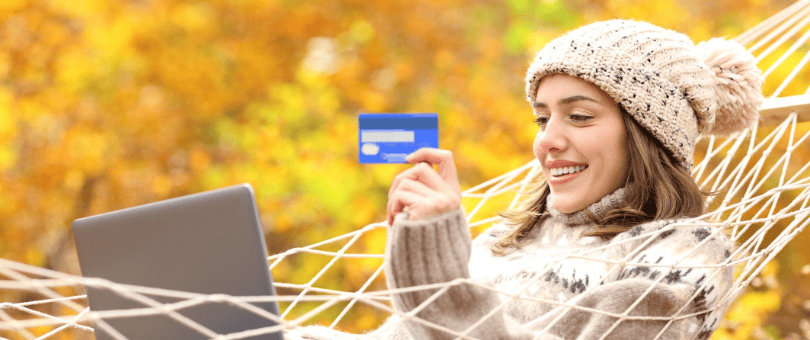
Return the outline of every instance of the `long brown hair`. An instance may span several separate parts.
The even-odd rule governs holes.
[[[629,158],[628,175],[625,184],[625,206],[611,211],[601,218],[593,215],[588,212],[588,216],[596,226],[583,234],[586,236],[595,236],[610,238],[633,227],[638,224],[654,220],[683,217],[694,217],[703,214],[705,198],[708,194],[701,191],[687,170],[678,166],[658,141],[642,128],[620,106],[627,135],[625,148]],[[523,240],[533,228],[539,227],[548,216],[546,212],[546,199],[550,192],[547,182],[541,180],[527,193],[538,196],[531,200],[526,210],[500,212],[499,215],[507,219],[507,223],[517,226],[511,234],[498,241],[490,248],[494,253],[504,255],[521,246]]]

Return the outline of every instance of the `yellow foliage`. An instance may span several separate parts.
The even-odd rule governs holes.
[[[14,137],[15,137],[16,131],[17,120],[12,111],[12,104],[13,98],[11,93],[4,88],[0,88],[0,144],[10,144]]]
[[[290,278],[294,272],[289,262],[285,261],[280,261],[276,266],[272,268],[272,274],[275,280],[279,282],[290,282]]]
[[[59,84],[65,87],[68,91],[76,93],[80,92],[86,85],[92,75],[92,65],[79,47],[69,47],[64,52],[57,56],[55,77]]]
[[[12,12],[21,9],[27,5],[28,1],[26,0],[9,0],[1,2],[0,3],[0,13],[2,13],[2,11]]]
[[[751,292],[740,297],[735,304],[734,308],[731,308],[727,314],[727,319],[731,321],[749,321],[753,318],[760,318],[763,316],[763,312],[772,312],[778,310],[781,303],[779,291],[766,291],[764,292]]]
[[[44,255],[41,249],[34,247],[29,247],[26,252],[25,257],[25,262],[32,265],[41,266],[44,262]]]
[[[352,209],[354,213],[353,219],[351,222],[354,226],[365,225],[372,222],[377,222],[372,220],[377,214],[381,207],[366,197],[358,197],[354,202]]]
[[[159,196],[164,197],[168,195],[172,188],[172,184],[170,179],[167,176],[159,175],[152,178],[152,191]]]
[[[633,1],[609,0],[607,3],[607,11],[616,17],[625,19],[644,18],[648,21],[657,25],[667,28],[675,28],[682,18],[688,16],[688,12],[678,1],[670,0],[665,0],[652,2],[648,1]]]
[[[49,3],[51,9],[58,13],[63,14],[69,17],[74,17],[80,19],[84,22],[92,21],[102,14],[106,12],[108,2],[101,0],[54,0]]]
[[[374,28],[372,24],[365,20],[358,20],[353,22],[350,28],[351,35],[352,39],[358,43],[367,43],[375,34]]]
[[[203,150],[199,148],[196,148],[191,151],[190,158],[190,165],[193,172],[202,171],[200,170],[206,169],[210,166],[211,160],[208,154]]]
[[[6,146],[3,147],[0,147],[0,171],[4,170],[8,170],[10,168],[16,163],[18,155],[16,150]]]
[[[384,96],[380,93],[376,91],[372,90],[366,90],[360,97],[361,103],[367,113],[381,113],[385,111],[386,105],[386,100]]]
[[[60,251],[54,258],[67,258],[72,249],[55,243],[75,218],[243,182],[253,184],[264,221],[269,227],[268,248],[279,251],[320,241],[384,220],[387,192],[394,177],[411,165],[357,165],[357,114],[367,112],[438,112],[441,147],[453,151],[463,188],[500,175],[532,159],[531,143],[537,131],[523,91],[526,67],[544,43],[581,23],[617,17],[640,19],[684,31],[698,41],[721,35],[734,36],[782,8],[783,4],[766,0],[722,1],[711,6],[691,6],[690,2],[620,0],[514,1],[507,7],[467,1],[359,2],[355,0],[338,0],[315,4],[286,1],[202,1],[0,0],[0,84],[0,256],[68,271],[44,255]],[[717,332],[737,338],[767,324],[784,293],[776,288],[745,293],[727,316],[737,327],[723,327]],[[381,263],[377,258],[337,265],[323,275],[316,285],[355,292]],[[280,262],[273,270],[277,282],[308,283],[330,259],[321,255]],[[338,328],[362,331],[378,325],[386,316],[370,308],[350,313]],[[382,255],[387,237],[384,228],[371,231],[351,249]],[[492,216],[511,202],[507,196],[495,197],[477,216]],[[798,60],[791,58],[771,78],[784,77]],[[800,78],[785,94],[806,90],[809,80]],[[462,205],[469,213],[478,200],[465,200]],[[775,278],[775,267],[768,266],[762,276]],[[763,63],[770,66],[780,54],[776,52]],[[779,84],[767,83],[766,91],[773,91]],[[53,234],[53,242],[40,241]],[[331,309],[324,316],[337,316]]]
[[[379,322],[378,318],[374,317],[372,314],[364,313],[356,322],[356,327],[361,330],[369,329],[373,329]]]
[[[74,191],[78,191],[85,180],[84,175],[79,169],[74,169],[67,172],[65,176],[64,182],[64,186],[69,190]]]
[[[760,331],[767,323],[769,315],[779,310],[782,304],[782,289],[778,286],[771,289],[759,291],[755,290],[748,291],[740,296],[729,308],[721,325],[711,338],[713,340],[750,339],[755,333]],[[759,275],[755,280],[775,282],[779,266],[777,262],[771,260],[763,269]]]
[[[214,23],[215,14],[210,5],[203,2],[191,3],[182,3],[174,8],[169,16],[172,23],[189,31],[196,34],[202,33]]]
[[[7,77],[11,69],[11,57],[10,53],[2,51],[0,51],[0,77]]]
[[[72,163],[80,167],[83,172],[91,174],[98,173],[103,167],[109,155],[108,150],[109,146],[105,134],[87,129],[76,129],[68,133],[65,137],[65,149],[63,154],[53,154],[52,162],[58,163],[60,158],[64,157]]]
[[[124,56],[128,54],[134,35],[137,31],[138,23],[125,16],[116,18],[112,24],[96,21],[89,23],[85,30],[84,39],[96,58],[93,59],[94,65],[97,71],[108,72],[112,71],[110,68],[115,66]]]

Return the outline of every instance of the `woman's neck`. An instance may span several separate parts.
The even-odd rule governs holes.
[[[624,197],[625,188],[620,188],[612,193],[605,196],[598,201],[583,209],[573,213],[562,213],[553,208],[548,202],[545,208],[552,217],[568,225],[579,225],[593,222],[588,217],[586,210],[598,218],[603,218],[609,211],[625,206]]]

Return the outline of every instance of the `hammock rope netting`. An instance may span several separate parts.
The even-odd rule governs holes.
[[[24,296],[19,302],[0,302],[0,338],[33,339],[91,338],[94,331],[105,331],[116,339],[127,339],[103,320],[159,314],[165,314],[208,338],[237,339],[308,325],[324,310],[340,308],[328,326],[339,329],[346,316],[360,309],[385,316],[399,313],[391,307],[390,295],[399,291],[385,288],[383,276],[384,256],[383,252],[365,253],[356,251],[371,234],[385,233],[386,223],[373,223],[353,232],[304,247],[292,249],[267,257],[271,270],[281,266],[292,267],[307,255],[329,259],[306,283],[274,282],[278,295],[271,297],[241,297],[199,294],[120,284],[100,279],[83,277],[0,259],[0,290]],[[795,161],[797,150],[810,150],[810,87],[802,89],[810,75],[810,43],[810,1],[799,1],[736,38],[754,55],[766,79],[766,100],[760,111],[762,118],[757,126],[731,137],[702,137],[696,149],[693,176],[703,190],[720,192],[708,199],[708,213],[699,218],[702,224],[717,226],[716,232],[725,232],[738,246],[730,258],[715,269],[715,274],[731,265],[735,268],[735,283],[717,306],[727,305],[742,293],[764,268],[810,221],[810,162]],[[535,159],[526,165],[463,192],[463,202],[473,235],[502,219],[497,216],[480,216],[482,212],[516,208],[527,198],[521,194],[542,174]],[[278,326],[227,334],[218,334],[183,316],[179,310],[212,301],[224,301],[277,322]],[[89,286],[108,290],[143,304],[144,308],[108,311],[90,311],[83,290]],[[343,261],[377,269],[369,271],[359,289],[346,291],[334,289],[327,283],[318,281],[329,271],[347,267]],[[453,285],[469,284],[496,291],[504,298],[501,307],[510,299],[530,299],[560,305],[566,304],[528,297],[517,291],[505,292],[469,279],[437,285],[407,288],[436,291],[433,300]],[[418,318],[417,310],[399,317],[442,329],[464,340],[471,337]],[[278,301],[282,312],[280,316],[269,313],[254,304],[268,301]],[[176,302],[160,304],[155,297],[173,297]],[[605,313],[619,318],[614,326],[629,316],[588,310],[593,313]],[[627,262],[630,257],[617,265],[652,266],[648,264]],[[583,253],[567,257],[596,260]],[[487,209],[487,204],[503,204],[497,210]],[[668,321],[690,316],[677,314]],[[570,308],[584,308],[567,304]]]

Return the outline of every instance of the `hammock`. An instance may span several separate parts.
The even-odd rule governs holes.
[[[329,261],[306,283],[274,283],[280,295],[273,297],[242,297],[212,296],[121,285],[100,279],[90,279],[0,259],[0,289],[28,295],[25,302],[0,302],[0,338],[31,339],[90,338],[95,326],[106,331],[117,339],[126,339],[100,318],[123,318],[154,313],[164,313],[209,338],[238,339],[307,325],[320,313],[331,308],[340,308],[340,312],[331,322],[330,327],[341,329],[346,316],[360,309],[386,315],[398,313],[391,307],[389,295],[397,291],[386,289],[382,276],[384,256],[383,252],[365,253],[363,245],[373,235],[386,232],[386,223],[374,223],[353,232],[308,246],[269,256],[268,262],[271,269],[292,266],[307,256],[326,257]],[[707,137],[700,140],[695,155],[694,177],[703,190],[722,192],[708,200],[708,213],[700,218],[725,230],[739,246],[723,266],[735,266],[736,279],[732,288],[721,300],[730,303],[752,282],[763,269],[810,221],[810,163],[800,164],[793,157],[796,150],[810,150],[810,88],[803,89],[796,78],[810,78],[810,52],[810,0],[803,0],[794,4],[736,38],[754,54],[766,78],[766,100],[761,110],[762,119],[758,126],[729,138]],[[474,235],[502,219],[491,213],[506,208],[516,208],[525,198],[520,193],[542,173],[536,159],[521,167],[463,192],[463,202]],[[279,326],[221,335],[178,315],[176,310],[214,300],[225,300],[277,322]],[[130,298],[151,303],[153,308],[96,312],[88,310],[85,295],[75,295],[84,286],[100,287]],[[336,269],[341,261],[362,264],[363,269],[376,264],[376,271],[365,273],[361,288],[352,291],[330,290],[328,283],[318,281],[327,271]],[[280,317],[259,311],[250,304],[277,300],[283,310]],[[162,305],[149,296],[168,296],[180,298],[180,302]],[[410,314],[399,316],[441,328]],[[498,292],[519,299],[521,292]],[[463,339],[471,339],[463,333],[446,330]],[[471,280],[444,285],[464,283],[481,285]]]

